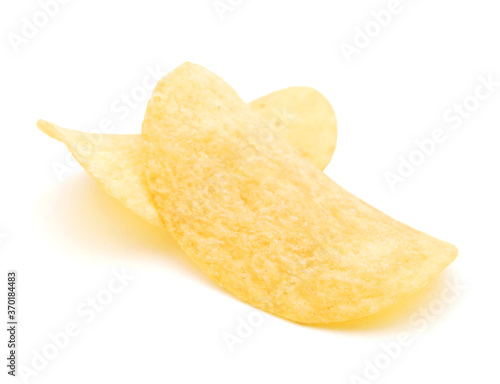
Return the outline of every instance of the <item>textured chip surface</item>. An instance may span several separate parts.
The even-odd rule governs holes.
[[[400,223],[365,203],[337,185],[282,138],[273,134],[268,122],[240,99],[233,89],[220,78],[200,66],[186,63],[176,69],[159,82],[148,105],[143,131],[147,181],[160,217],[185,251],[204,272],[233,294],[256,307],[287,319],[302,323],[326,323],[363,317],[374,313],[419,290],[453,261],[457,254],[456,247]]]
[[[153,204],[151,196],[144,177],[144,164],[141,135],[93,134],[62,128],[46,121],[41,120],[36,124],[46,134],[64,143],[76,159],[107,193],[116,198],[135,213],[155,225],[162,227],[162,223]],[[334,111],[328,101],[316,90],[306,87],[293,87],[277,91],[253,101],[250,105],[268,121],[273,133],[284,137],[297,147],[300,152],[321,169],[325,168],[330,160],[335,148],[337,129]]]
[[[110,195],[118,200],[135,213],[156,226],[164,227],[152,202],[152,198],[147,185],[144,174],[144,162],[141,135],[130,135],[104,134],[98,135],[64,128],[40,119],[37,123],[38,128],[49,136],[65,144],[68,149],[77,161],[96,182]]]
[[[326,98],[318,91],[309,87],[291,87],[262,97],[249,104],[269,121],[274,132],[282,134],[291,145],[298,149],[301,154],[312,161],[319,169],[324,170],[329,163],[335,150],[337,141],[337,121],[333,108]]]

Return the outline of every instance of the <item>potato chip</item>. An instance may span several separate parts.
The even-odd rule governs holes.
[[[273,131],[277,133],[282,133],[289,143],[296,148],[307,158],[311,160],[319,169],[324,170],[329,163],[336,147],[337,137],[337,123],[335,114],[331,105],[325,97],[313,88],[305,87],[291,87],[262,97],[249,104],[271,123]]]
[[[160,217],[184,250],[205,273],[234,295],[256,307],[281,317],[301,323],[327,323],[360,318],[377,312],[422,288],[456,258],[457,252],[455,247],[409,227],[380,212],[343,189],[330,179],[281,137],[272,133],[265,119],[240,99],[233,89],[220,78],[199,66],[187,62],[158,82],[149,104],[143,126],[143,134],[147,181]]]
[[[164,227],[152,202],[150,193],[144,177],[144,166],[141,135],[117,135],[105,134],[99,135],[62,128],[56,125],[39,119],[37,126],[46,134],[64,143],[75,158],[95,181],[110,195],[118,200],[135,213],[156,226]]]
[[[163,226],[154,206],[144,176],[144,161],[141,148],[142,142],[140,135],[99,135],[66,129],[40,119],[37,125],[46,134],[64,143],[76,159],[107,193],[116,198],[135,213],[156,225]],[[321,169],[325,168],[330,160],[335,148],[336,138],[336,121],[334,112],[328,101],[316,90],[306,87],[293,87],[274,92],[254,101],[250,105],[266,118],[272,133],[286,137],[299,151]]]

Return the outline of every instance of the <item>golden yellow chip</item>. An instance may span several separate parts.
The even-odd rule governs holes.
[[[144,178],[144,160],[142,156],[142,140],[140,135],[99,135],[66,129],[40,119],[37,125],[46,134],[64,143],[76,159],[107,193],[116,198],[135,213],[156,225],[163,226],[154,206]],[[253,101],[250,105],[266,119],[270,128],[270,133],[283,136],[299,149],[301,153],[322,170],[326,167],[335,149],[337,130],[335,114],[329,102],[316,90],[306,87],[293,87],[277,91]]]
[[[186,63],[169,74],[158,83],[149,103],[143,129],[147,181],[160,217],[185,251],[205,273],[238,297],[256,307],[287,319],[302,323],[325,323],[359,318],[375,313],[423,287],[453,261],[457,254],[456,247],[400,223],[365,203],[340,187],[278,135],[274,135],[265,119],[241,100],[232,88],[216,75],[197,65]]]
[[[275,132],[283,135],[290,144],[299,150],[305,157],[309,159],[321,170],[325,169],[331,159],[336,147],[337,137],[337,123],[335,114],[331,105],[325,97],[313,88],[305,87],[291,87],[262,97],[249,104],[271,123],[271,129]]]

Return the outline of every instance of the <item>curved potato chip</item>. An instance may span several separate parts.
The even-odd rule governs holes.
[[[131,210],[151,223],[163,227],[154,205],[144,177],[144,164],[141,135],[120,135],[94,134],[66,129],[40,119],[37,125],[44,133],[64,143],[76,159],[83,167],[101,186],[107,193],[116,198]],[[271,130],[278,135],[282,135],[297,147],[299,151],[321,169],[326,167],[335,149],[337,130],[335,114],[331,106],[324,96],[314,89],[306,87],[292,87],[271,93],[250,103],[268,122]]]
[[[220,78],[202,67],[187,62],[159,81],[149,103],[143,126],[143,134],[147,181],[160,217],[184,250],[204,272],[233,294],[256,307],[281,317],[301,323],[325,323],[355,319],[375,313],[423,287],[456,258],[457,251],[454,246],[406,226],[365,203],[340,187],[301,155],[283,139],[271,132],[265,120],[239,98],[235,91]]]
[[[282,133],[289,143],[300,151],[302,155],[309,159],[322,171],[329,163],[336,148],[337,136],[337,123],[335,114],[331,105],[324,96],[313,88],[305,87],[291,87],[281,91],[273,92],[250,103],[250,105],[271,123],[274,131]]]

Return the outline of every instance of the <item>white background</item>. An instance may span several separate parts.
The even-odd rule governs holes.
[[[372,12],[387,9],[389,1],[295,1],[233,0],[234,7],[220,18],[211,0],[187,1],[72,0],[60,7],[35,36],[25,40],[16,50],[10,41],[41,9],[38,1],[3,1],[0,8],[2,34],[0,70],[0,164],[1,174],[0,205],[1,263],[0,290],[7,292],[6,271],[13,268],[19,272],[19,364],[32,368],[33,356],[44,351],[56,354],[28,383],[203,383],[354,383],[354,375],[376,383],[465,383],[498,381],[498,294],[500,210],[499,195],[500,87],[495,86],[488,98],[474,105],[474,93],[481,77],[500,81],[500,8],[495,0],[403,0],[387,26],[375,29]],[[72,129],[92,130],[106,117],[114,121],[117,133],[134,133],[140,130],[147,97],[130,110],[127,117],[112,110],[121,97],[138,89],[152,67],[167,72],[186,60],[198,63],[222,76],[248,101],[280,88],[297,85],[314,86],[331,101],[339,120],[338,149],[325,173],[353,193],[397,219],[458,246],[460,256],[433,285],[420,294],[384,314],[346,324],[317,327],[301,326],[269,315],[231,354],[223,338],[227,334],[237,335],[238,320],[262,314],[217,287],[199,272],[168,234],[144,222],[102,192],[90,178],[66,156],[66,149],[37,130],[35,123],[40,117]],[[446,130],[446,139],[392,192],[383,174],[397,171],[401,156],[407,159],[416,147],[414,141],[429,138],[436,126]],[[88,324],[77,312],[89,297],[96,297],[122,269],[135,278]],[[73,321],[81,332],[62,351],[51,351],[49,334],[60,334]],[[354,44],[357,28],[372,27],[370,41],[348,60],[340,48],[342,43]],[[456,129],[442,115],[466,98],[474,110]],[[405,331],[413,342],[393,358],[385,359],[383,345],[396,342]],[[387,367],[367,377],[366,366],[376,361]],[[6,332],[2,332],[1,361],[7,356]],[[2,362],[0,382],[17,382],[8,376]],[[457,294],[449,295],[448,284],[457,284]],[[68,167],[58,178],[55,168]]]

